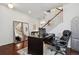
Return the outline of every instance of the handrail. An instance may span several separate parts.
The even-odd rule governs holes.
[[[43,27],[42,25],[42,28],[46,26],[48,23],[49,25],[49,21],[50,22],[58,15],[63,11],[63,9],[61,10],[57,8],[56,9],[60,10],[54,17],[49,20],[48,21]]]

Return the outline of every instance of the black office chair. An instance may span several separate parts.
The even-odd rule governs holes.
[[[21,37],[17,36],[15,38],[17,42],[21,41]]]
[[[53,43],[56,49],[56,51],[55,55],[59,53],[65,55],[63,54],[67,54],[67,48],[69,39],[71,35],[71,31],[67,30],[64,30],[63,32],[63,36],[61,38],[57,38],[57,41],[55,36],[55,41],[54,39]],[[58,39],[59,39],[59,40],[58,41]]]
[[[47,35],[46,35],[43,40],[45,44],[52,45],[52,41],[55,40],[55,34],[51,33]]]
[[[44,28],[39,28],[39,37],[43,38],[43,42],[46,44],[52,44],[52,40],[54,40],[55,34],[51,33],[47,34],[49,33],[46,33],[46,29]]]

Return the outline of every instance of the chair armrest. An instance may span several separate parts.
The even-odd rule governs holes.
[[[56,41],[63,42],[68,42],[63,40],[58,40]]]
[[[55,37],[55,41],[60,42],[66,42],[68,41],[60,40],[60,37],[55,36],[54,39]]]
[[[61,48],[66,47],[67,47],[67,44],[63,45],[59,45]]]

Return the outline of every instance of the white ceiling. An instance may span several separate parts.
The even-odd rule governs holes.
[[[44,11],[58,7],[64,5],[61,3],[16,3],[15,5],[14,3],[14,8],[19,11],[24,13],[34,18],[39,19],[43,16]],[[31,12],[31,14],[28,13],[29,9]],[[7,5],[6,3],[5,5]]]

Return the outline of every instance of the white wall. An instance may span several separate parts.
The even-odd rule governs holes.
[[[69,4],[63,5],[63,23],[62,23],[55,28],[51,31],[49,32],[52,32],[56,34],[57,35],[59,35],[59,32],[61,34],[63,30],[67,30],[65,29],[71,30],[71,21],[74,17],[78,17],[79,15],[79,4],[75,3],[77,4],[74,3],[73,4]],[[72,47],[70,45],[71,41],[70,39],[68,47]]]
[[[0,47],[2,45],[13,43],[13,20],[16,20],[16,21],[22,21],[22,22],[26,22],[29,23],[29,26],[30,26],[30,32],[32,29],[32,25],[35,24],[35,23],[38,24],[37,20],[30,17],[25,14],[21,13],[17,11],[10,9],[4,6],[0,5]],[[38,25],[37,26],[38,26]]]

